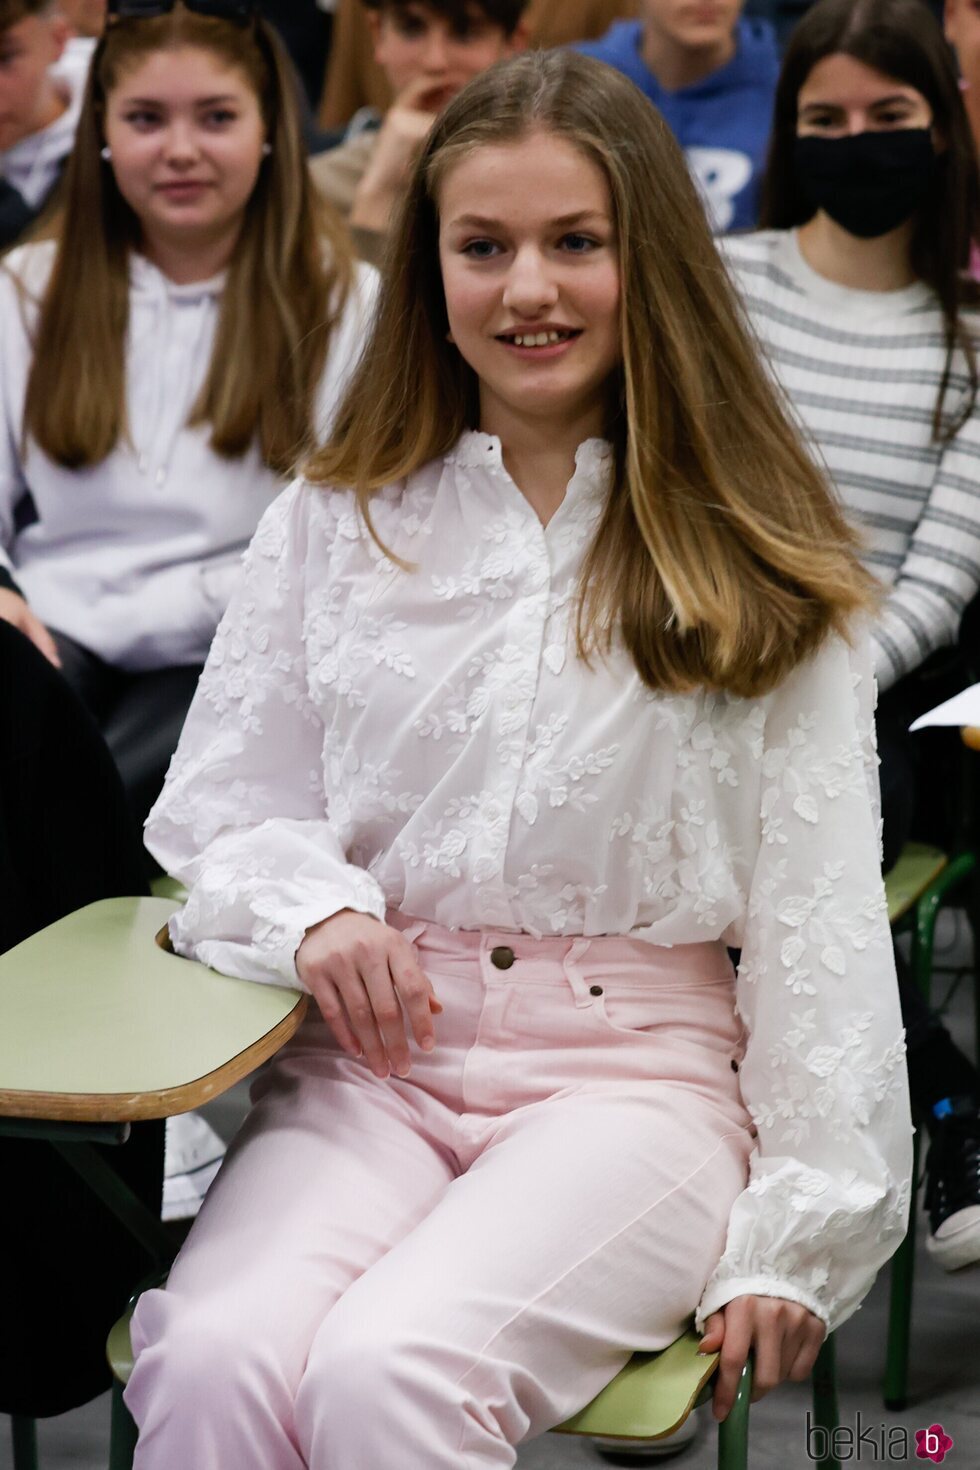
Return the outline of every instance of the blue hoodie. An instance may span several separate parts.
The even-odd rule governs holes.
[[[579,44],[574,49],[605,62],[628,76],[659,109],[685,152],[690,167],[706,199],[709,216],[717,232],[754,227],[757,222],[760,180],[765,163],[779,63],[774,31],[767,21],[740,18],[736,31],[736,53],[730,62],[693,85],[672,92],[664,89],[642,59],[643,21],[617,21],[600,40]]]

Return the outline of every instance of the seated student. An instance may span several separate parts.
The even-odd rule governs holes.
[[[662,1349],[696,1316],[706,1350],[721,1349],[715,1411],[724,1418],[748,1352],[755,1351],[757,1393],[808,1374],[825,1331],[850,1317],[907,1226],[912,1134],[877,838],[867,577],[830,488],[807,456],[751,346],[679,148],[632,84],[589,59],[562,50],[515,57],[474,80],[443,112],[422,148],[393,240],[375,327],[330,442],[265,516],[215,644],[146,840],[192,887],[170,930],[176,947],[244,978],[310,990],[311,1017],[256,1084],[251,1111],[163,1289],[142,1296],[132,1323],[135,1364],[125,1397],[139,1427],[136,1470],[389,1470],[513,1467],[517,1446],[579,1409],[640,1349]],[[724,943],[743,945],[737,980]]]
[[[93,43],[80,37],[70,43],[71,29],[55,0],[0,0],[0,252],[10,247],[52,207],[73,145]]]
[[[766,21],[741,18],[742,0],[718,0],[705,10],[684,0],[639,0],[639,20],[617,22],[602,39],[576,48],[621,70],[656,104],[679,141],[706,200],[714,228],[719,232],[749,228],[756,223],[760,180],[765,161],[778,60],[773,30]]]
[[[364,0],[374,55],[389,80],[395,99],[376,127],[360,128],[338,146],[311,159],[311,171],[318,189],[349,221],[356,247],[363,258],[376,262],[382,255],[393,211],[403,197],[416,157],[440,110],[467,82],[501,58],[521,50],[527,42],[523,14],[528,0]]]
[[[57,240],[20,247],[0,268],[0,617],[17,625],[57,664],[93,714],[116,759],[136,823],[141,825],[158,792],[218,621],[238,577],[241,551],[289,472],[298,449],[325,431],[361,345],[373,299],[374,273],[352,267],[343,237],[310,186],[285,54],[273,33],[241,0],[208,0],[206,14],[190,1],[148,18],[126,0],[113,0],[66,182],[65,209]]]
[[[914,797],[914,749],[907,725],[931,697],[920,690],[914,674],[930,653],[955,639],[962,613],[980,587],[980,407],[976,353],[980,342],[980,290],[962,275],[980,227],[977,160],[951,57],[937,23],[919,0],[820,0],[801,22],[787,50],[776,99],[773,145],[764,193],[763,232],[727,241],[725,250],[774,374],[798,413],[814,449],[864,533],[868,563],[887,588],[872,636],[880,699],[878,720],[886,869],[896,859],[908,834]],[[933,1136],[928,1162],[929,1251],[949,1270],[980,1261],[980,1076],[903,976],[901,988],[913,1101]]]
[[[320,126],[328,130],[345,129],[359,111],[368,108],[381,115],[392,104],[393,94],[385,72],[374,59],[367,14],[361,0],[338,0],[328,71],[324,84],[320,115]],[[530,45],[548,48],[602,35],[614,20],[635,14],[636,0],[529,0],[526,17]]]

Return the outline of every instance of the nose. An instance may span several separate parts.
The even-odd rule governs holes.
[[[520,317],[531,318],[540,315],[555,304],[559,295],[559,288],[548,262],[540,248],[535,245],[528,245],[517,250],[506,278],[503,299],[503,305]]]
[[[166,130],[164,141],[165,156],[169,163],[179,166],[184,166],[195,163],[199,150],[194,129],[188,122],[176,118]]]
[[[446,72],[449,66],[449,43],[447,35],[437,26],[433,26],[427,34],[422,60],[426,72],[430,74],[440,74]]]

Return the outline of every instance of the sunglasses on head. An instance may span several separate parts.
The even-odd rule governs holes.
[[[186,8],[201,15],[228,20],[238,25],[246,26],[257,12],[256,0],[183,0]],[[108,0],[108,19],[133,19],[157,17],[168,13],[173,10],[176,0]]]

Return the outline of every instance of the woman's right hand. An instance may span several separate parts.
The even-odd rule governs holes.
[[[32,611],[24,598],[17,593],[5,588],[0,588],[0,618],[19,629],[55,667],[61,668],[61,662],[55,642],[46,626]]]
[[[391,1072],[406,1078],[411,1066],[406,1021],[422,1051],[430,1052],[436,1043],[432,1017],[443,1009],[419,964],[415,948],[401,933],[367,914],[344,910],[308,930],[296,953],[296,972],[312,994],[340,1046],[352,1056],[364,1056],[375,1075],[384,1080]]]

